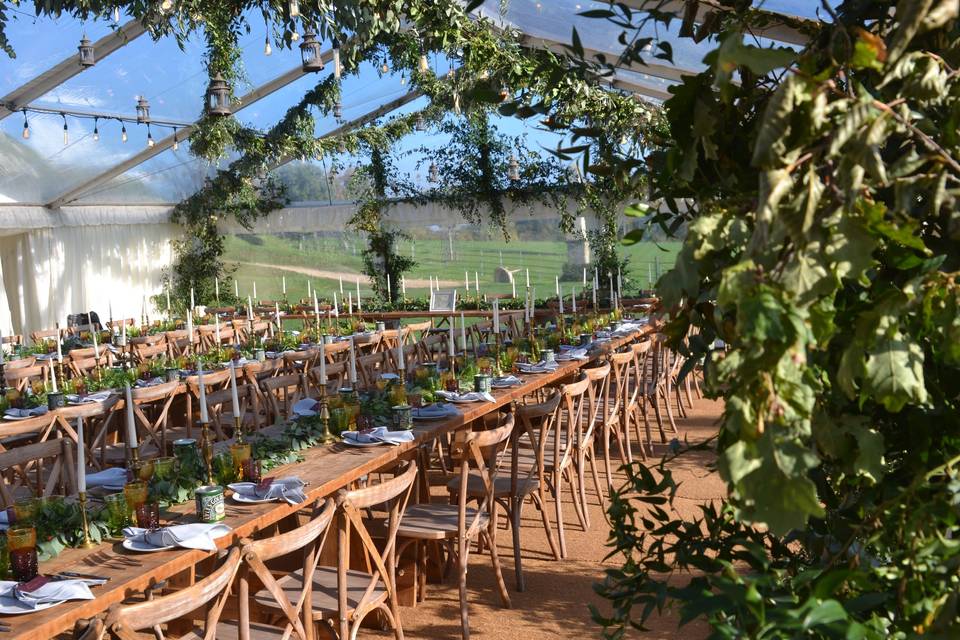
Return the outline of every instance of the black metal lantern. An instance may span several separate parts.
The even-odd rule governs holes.
[[[210,115],[221,116],[229,116],[232,112],[230,106],[230,91],[229,86],[220,73],[217,73],[210,81],[207,89],[206,96],[207,111]]]
[[[511,154],[508,165],[508,179],[511,181],[516,181],[520,179],[519,170],[519,164],[517,159],[515,155]]]
[[[343,109],[341,101],[337,101],[334,106],[333,111],[334,118],[339,122],[342,120],[343,113],[342,109]]]
[[[95,65],[95,50],[90,40],[84,35],[82,38],[78,47],[79,57],[79,63],[81,67],[91,67]]]
[[[138,99],[136,107],[136,118],[138,124],[150,123],[150,107],[147,99],[141,96]]]
[[[433,183],[437,183],[439,180],[438,172],[438,168],[434,162],[431,162],[428,169],[428,182]]]
[[[302,62],[302,68],[305,73],[320,71],[324,69],[324,64],[321,55],[320,43],[317,41],[316,36],[312,31],[305,31],[300,47]]]
[[[422,114],[419,114],[416,121],[415,125],[415,129],[422,132],[426,130],[426,123],[424,118]]]

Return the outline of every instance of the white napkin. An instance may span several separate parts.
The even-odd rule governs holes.
[[[0,595],[15,599],[20,603],[34,609],[41,604],[62,602],[68,600],[86,599],[91,601],[95,597],[86,583],[80,580],[58,580],[48,582],[42,586],[29,592],[25,592],[20,589],[17,582],[7,581],[0,581]]]
[[[173,545],[185,548],[212,551],[217,550],[214,540],[230,533],[232,529],[224,524],[192,523],[161,528],[153,531],[135,527],[127,527],[123,531],[125,537],[157,547],[161,547]]]
[[[518,363],[517,365],[521,372],[526,373],[546,373],[555,371],[558,367],[556,362],[548,363],[544,362],[534,364],[526,363]]]
[[[166,381],[165,378],[157,377],[145,380],[143,379],[139,379],[135,382],[134,386],[140,388],[149,387],[157,385],[162,383]]]
[[[504,376],[493,379],[491,384],[494,388],[503,387],[507,387],[522,384],[522,380],[511,374],[511,375]]]
[[[414,408],[412,412],[414,417],[443,417],[457,414],[458,412],[456,408],[450,404],[440,403],[436,403],[434,404],[418,408]]]
[[[90,394],[82,397],[78,395],[72,394],[66,395],[67,401],[73,403],[83,403],[81,404],[90,403],[101,402],[109,398],[112,392],[111,389]]]
[[[49,407],[43,406],[25,409],[15,408],[10,408],[5,411],[5,415],[13,417],[22,418],[32,417],[42,415],[47,413]]]
[[[318,401],[312,398],[305,398],[295,402],[292,408],[292,413],[298,416],[312,416],[316,415],[319,408]]]
[[[588,359],[586,347],[579,347],[566,350],[556,356],[556,361],[583,360]]]
[[[412,431],[390,431],[385,427],[377,427],[369,431],[362,433],[354,431],[346,431],[341,434],[344,439],[351,440],[355,442],[367,444],[367,443],[382,442],[387,444],[398,445],[405,442],[409,442],[413,441],[415,437]]]
[[[436,394],[445,399],[454,402],[480,402],[482,401],[495,402],[495,398],[490,393],[484,392],[473,392],[461,393],[442,391],[437,391]]]
[[[291,504],[299,504],[306,501],[307,497],[303,490],[306,484],[296,477],[287,477],[273,480],[265,491],[258,490],[258,484],[251,482],[242,482],[229,484],[228,487],[237,493],[261,499],[285,500]]]
[[[127,480],[127,471],[125,468],[111,467],[98,472],[87,474],[86,479],[88,487],[108,485],[109,486],[121,486],[125,484]]]

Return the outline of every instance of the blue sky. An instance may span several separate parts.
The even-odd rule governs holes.
[[[150,100],[152,117],[190,122],[199,115],[207,79],[202,63],[202,42],[188,42],[182,52],[171,38],[156,42],[144,35],[34,102],[39,106],[132,114],[138,95]],[[0,121],[0,131],[7,139],[0,153],[16,156],[16,145],[25,145],[21,155],[39,154],[47,170],[25,175],[26,159],[6,158],[7,171],[0,170],[0,200],[42,202],[141,150],[146,143],[146,128],[128,124],[128,142],[122,143],[119,122],[102,120],[98,125],[100,141],[92,140],[93,121],[68,117],[69,144],[63,145],[63,120],[58,114],[29,116],[31,139],[22,141],[23,117],[17,114]],[[0,54],[0,96],[75,53],[82,34],[94,40],[108,33],[113,21],[83,24],[68,17],[55,20],[34,17],[29,3],[9,10],[8,36],[18,55],[14,60]],[[90,195],[89,201],[141,200],[176,200],[188,194],[211,168],[191,157],[184,143],[177,152],[167,151],[116,180],[114,186]],[[576,12],[605,4],[572,0],[510,0],[505,18],[531,34],[568,42],[572,26],[576,24],[586,47],[609,50],[615,45],[618,30],[602,21],[578,18]],[[344,118],[355,118],[407,92],[398,75],[367,66],[358,77],[346,77],[343,88]],[[237,88],[238,95],[300,64],[299,51],[281,50],[274,43],[271,56],[264,55],[265,26],[253,19],[253,32],[242,39],[245,85]],[[236,114],[245,124],[267,129],[319,79],[310,74]],[[535,123],[503,118],[497,125],[508,135],[527,133],[531,144],[555,147],[557,136],[536,128]],[[763,7],[810,17],[820,3],[795,0],[769,0]],[[677,47],[674,54],[679,65],[696,67],[706,48]],[[403,148],[444,144],[437,135],[426,132],[403,141]],[[329,117],[318,124],[318,136],[336,125]],[[153,128],[155,140],[171,133],[169,129]],[[422,98],[399,112],[418,109],[426,103]],[[488,0],[487,9],[499,12],[498,0]],[[446,72],[445,60],[436,61],[438,73]],[[415,160],[410,158],[404,168],[413,173]]]

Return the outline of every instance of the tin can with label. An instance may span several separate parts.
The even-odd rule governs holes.
[[[323,337],[323,343],[326,344],[333,344],[336,340],[336,336],[331,334],[324,334]]]
[[[48,410],[54,410],[63,407],[65,404],[65,395],[61,392],[51,392],[53,391],[47,393]]]
[[[266,359],[266,353],[264,349],[255,349],[255,359],[259,362],[264,362]]]
[[[375,324],[376,330],[378,332],[382,332],[385,330],[386,326],[385,327],[385,322],[381,321],[377,321]]]
[[[225,515],[224,495],[224,491],[222,487],[213,485],[198,487],[195,492],[196,511],[198,520],[204,523],[214,523],[223,520]]]
[[[474,391],[481,393],[490,393],[492,389],[492,379],[490,375],[482,374],[476,374],[474,377]]]
[[[550,363],[555,362],[555,352],[551,349],[546,349],[542,351],[542,361],[546,363]]]
[[[392,407],[393,426],[393,430],[398,431],[409,430],[413,428],[412,411],[411,406],[405,404],[403,405],[397,405]]]

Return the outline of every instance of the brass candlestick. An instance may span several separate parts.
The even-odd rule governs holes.
[[[135,481],[139,480],[140,471],[142,466],[139,455],[139,444],[130,444],[130,469],[132,473],[132,479]]]
[[[501,377],[503,374],[501,366],[501,336],[499,332],[495,336],[495,349],[494,372],[494,377]]]
[[[79,502],[82,520],[83,540],[80,547],[84,549],[92,549],[97,547],[97,545],[93,543],[90,537],[88,516],[86,510],[86,500],[87,502],[86,491],[82,492],[79,492]]]
[[[205,466],[206,478],[206,482],[209,486],[213,484],[213,444],[210,433],[209,426],[209,422],[201,422],[201,452]]]
[[[330,432],[329,427],[330,416],[327,398],[326,380],[320,387],[319,404],[320,402],[319,415],[323,430],[319,438],[320,444],[329,444],[334,442],[338,439]]]
[[[242,426],[242,421],[241,416],[238,415],[233,417],[234,423],[234,433],[236,440],[237,444],[244,444],[244,432]]]

